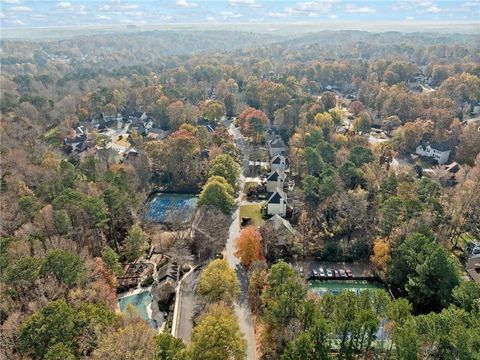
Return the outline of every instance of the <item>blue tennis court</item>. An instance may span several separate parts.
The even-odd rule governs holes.
[[[189,194],[167,193],[158,193],[152,197],[150,201],[148,202],[145,214],[145,219],[148,221],[170,224],[175,223],[185,223],[191,220],[195,211],[198,199],[196,195]]]

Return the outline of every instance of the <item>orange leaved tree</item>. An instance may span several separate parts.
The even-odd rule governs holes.
[[[261,243],[262,238],[261,235],[254,225],[252,225],[245,228],[241,231],[240,235],[237,240],[236,245],[236,250],[235,254],[240,260],[243,265],[247,267],[254,261],[260,260],[264,259]]]

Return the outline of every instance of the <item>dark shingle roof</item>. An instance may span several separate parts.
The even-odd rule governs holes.
[[[267,203],[274,204],[280,204],[283,200],[282,196],[277,192],[275,192],[267,201]]]
[[[446,142],[444,143],[437,143],[435,142],[430,144],[431,148],[440,151],[447,151],[451,150],[451,148],[450,144]]]
[[[273,171],[275,172],[270,173],[267,178],[267,181],[277,181],[280,175],[279,174],[277,171]]]
[[[283,156],[277,155],[273,158],[272,163],[273,164],[279,164],[284,163],[285,160]]]

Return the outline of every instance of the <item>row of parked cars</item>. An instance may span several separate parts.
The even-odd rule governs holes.
[[[324,270],[321,266],[318,270],[316,269],[312,270],[312,272],[313,276],[318,278],[329,277],[345,277],[345,278],[349,277],[353,277],[353,274],[351,270],[347,269],[334,270],[329,268],[328,268]]]

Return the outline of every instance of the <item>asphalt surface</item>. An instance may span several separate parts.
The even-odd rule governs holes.
[[[238,319],[239,326],[244,335],[247,342],[247,360],[255,360],[255,344],[253,323],[248,302],[248,278],[247,273],[237,257],[234,256],[235,248],[235,243],[240,233],[239,207],[232,216],[232,223],[229,230],[229,236],[226,243],[226,252],[225,257],[231,267],[235,269],[241,285],[241,289],[239,297],[234,306],[234,309]],[[244,156],[243,163],[243,172],[248,171],[248,163],[249,159],[246,145],[242,136],[237,128],[230,124],[229,129],[230,134],[234,137],[236,145],[240,148]],[[243,194],[244,175],[242,173],[239,180],[239,195],[236,200],[239,205]]]
[[[240,233],[239,207],[232,216],[232,223],[229,229],[229,236],[226,242],[225,258],[231,267],[235,269],[236,273],[241,285],[241,291],[236,303],[234,305],[234,310],[237,317],[240,329],[243,333],[247,342],[247,360],[255,360],[255,344],[253,323],[248,302],[248,279],[247,272],[241,264],[238,258],[234,256],[236,240]],[[192,319],[196,308],[199,304],[196,295],[196,289],[201,271],[196,271],[182,281],[181,296],[179,307],[180,315],[176,337],[180,338],[187,344],[190,342],[193,330]],[[247,146],[243,138],[238,129],[234,127],[232,123],[226,122],[225,124],[229,129],[230,134],[234,137],[236,146],[241,150],[244,156],[242,169],[244,174],[248,169],[248,163],[249,159]],[[239,205],[243,194],[243,186],[245,178],[242,173],[239,179],[239,195],[236,201]]]
[[[196,289],[201,269],[196,270],[182,281],[181,296],[179,306],[179,319],[177,333],[177,337],[181,338],[186,344],[190,343],[193,330],[193,323],[192,321],[195,309],[199,305],[196,293]]]

